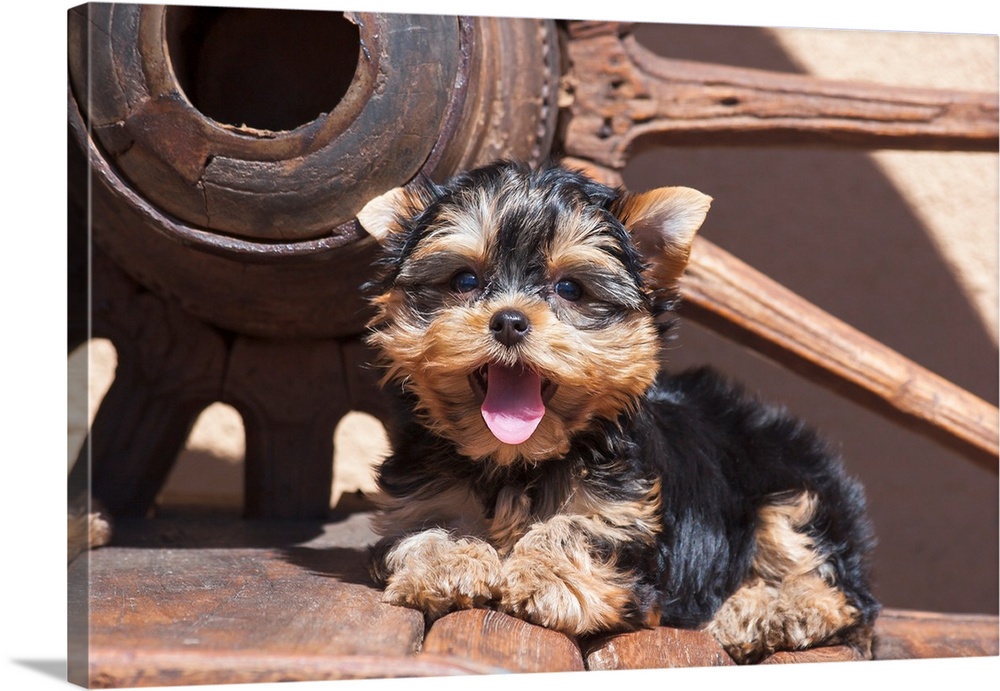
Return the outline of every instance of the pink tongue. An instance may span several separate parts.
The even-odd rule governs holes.
[[[489,365],[488,372],[487,393],[481,409],[486,424],[497,439],[508,444],[519,444],[527,440],[534,431],[545,413],[545,408],[541,398],[541,378],[535,373],[521,367],[512,368],[500,365]]]

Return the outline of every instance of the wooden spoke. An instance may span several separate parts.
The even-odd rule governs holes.
[[[684,298],[683,315],[751,348],[791,369],[883,415],[936,440],[995,473],[998,469],[998,409],[911,361],[878,342],[828,314],[705,239],[697,237],[688,269],[681,283]]]
[[[564,143],[565,153],[616,169],[623,168],[633,153],[656,146],[747,146],[799,145],[903,149],[996,151],[998,144],[998,95],[940,90],[904,88],[821,79],[815,77],[662,58],[643,48],[629,32],[628,24],[580,22],[570,24],[567,51],[569,67],[562,81],[561,103],[570,112],[565,127]]]

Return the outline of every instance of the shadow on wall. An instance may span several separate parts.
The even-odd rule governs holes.
[[[925,228],[881,169],[865,152],[800,149],[656,149],[634,158],[625,172],[626,186],[637,190],[670,184],[692,185],[716,198],[702,235],[814,303],[908,357],[992,403],[997,402],[998,352],[991,337]],[[995,475],[786,371],[692,323],[683,322],[669,352],[673,369],[709,362],[803,416],[842,446],[849,470],[865,482],[879,543],[875,558],[876,589],[884,605],[950,612],[998,612],[998,483]],[[647,48],[664,56],[790,72],[800,71],[766,29],[646,25],[636,35]],[[934,157],[923,157],[924,164],[933,165]]]

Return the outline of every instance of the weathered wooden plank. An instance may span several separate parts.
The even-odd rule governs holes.
[[[137,653],[129,648],[100,649],[91,654],[90,688],[104,688],[247,683],[417,677],[434,677],[473,674],[497,674],[506,670],[481,665],[471,661],[427,655],[408,657],[389,657],[377,655],[334,655],[318,656],[287,654],[251,650],[209,654],[199,651],[165,650]]]
[[[973,614],[945,614],[893,609],[886,609],[876,621],[873,648],[874,657],[881,660],[992,656],[1000,655],[1000,619],[995,615]]]
[[[839,147],[995,151],[998,145],[998,95],[942,90],[918,89],[820,79],[816,77],[661,58],[639,45],[625,23],[570,23],[567,46],[570,68],[564,78],[560,102],[569,110],[563,145],[567,154],[620,170],[634,153],[653,146],[706,146],[834,145]]]
[[[998,409],[826,313],[702,237],[696,239],[687,271],[680,283],[684,301],[681,314],[755,350],[786,367],[960,453],[992,472],[997,472],[999,414]]]
[[[367,513],[359,513],[326,522],[252,521],[201,517],[118,521],[115,546],[98,549],[70,564],[71,582],[80,585],[89,560],[89,590],[75,588],[70,601],[79,611],[73,622],[89,624],[89,637],[78,631],[69,652],[87,676],[76,681],[97,687],[256,682],[493,673],[624,669],[729,665],[733,662],[707,633],[663,627],[584,640],[582,653],[576,642],[561,634],[486,609],[455,612],[435,622],[426,633],[422,615],[415,610],[383,604],[366,571],[367,547],[374,539]],[[889,609],[876,621],[873,652],[876,659],[998,655],[998,617],[983,615],[944,615]],[[845,649],[830,647],[773,655],[768,664],[856,659]]]
[[[797,651],[782,651],[774,654],[763,660],[760,664],[781,664],[827,662],[839,662],[860,661],[866,659],[857,649],[845,645],[826,646]]]
[[[465,659],[482,665],[498,667],[517,672],[580,671],[585,668],[581,651],[573,640],[561,633],[534,625],[493,610],[475,609],[454,612],[436,621],[428,631],[423,647],[423,653]]]
[[[303,668],[298,674],[321,678],[365,676],[365,658],[381,658],[387,674],[412,672],[410,662],[391,662],[416,655],[425,631],[420,612],[381,603],[381,591],[372,584],[367,573],[367,545],[374,539],[364,515],[328,525],[303,522],[267,523],[231,521],[125,521],[116,525],[115,545],[90,553],[89,642],[91,682],[106,685],[151,685],[266,680],[292,674],[292,669]],[[414,663],[430,669],[435,661]]]
[[[91,564],[91,647],[113,649],[127,642],[128,647],[151,650],[193,650],[202,651],[258,650],[305,655],[382,654],[393,657],[415,653],[423,632],[422,617],[415,611],[383,605],[374,587],[319,577],[269,551],[237,549],[189,550],[142,550],[116,549],[99,555],[115,558],[114,574],[107,572],[104,559],[96,555]]]
[[[710,634],[700,631],[679,629],[667,627],[657,627],[651,629],[614,635],[593,640],[585,648],[585,657],[588,670],[614,670],[683,667],[727,666],[736,664]]]
[[[872,657],[877,660],[988,656],[1000,655],[1000,619],[994,615],[966,614],[941,614],[908,610],[886,609],[876,622]],[[588,670],[605,670],[731,665],[735,664],[712,637],[703,632],[660,627],[653,629],[598,638],[583,647]],[[767,658],[760,664],[781,664],[846,661],[860,661],[866,658],[849,645],[825,646],[798,651],[782,651]]]

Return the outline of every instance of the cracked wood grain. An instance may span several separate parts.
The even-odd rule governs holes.
[[[454,612],[434,622],[424,640],[422,653],[473,661],[478,664],[520,672],[583,671],[584,663],[581,651],[573,640],[562,633],[534,625],[493,610],[474,609]]]
[[[736,664],[714,638],[704,631],[687,630],[661,626],[648,629],[599,637],[591,642],[583,649],[588,670],[613,670],[688,667],[731,666]]]
[[[998,102],[996,94],[894,87],[662,58],[643,48],[623,23],[579,23],[570,25],[567,45],[570,67],[562,82],[561,101],[568,111],[564,141],[567,154],[620,170],[636,152],[656,146],[734,146],[811,145],[864,148],[995,151],[998,145]]]

